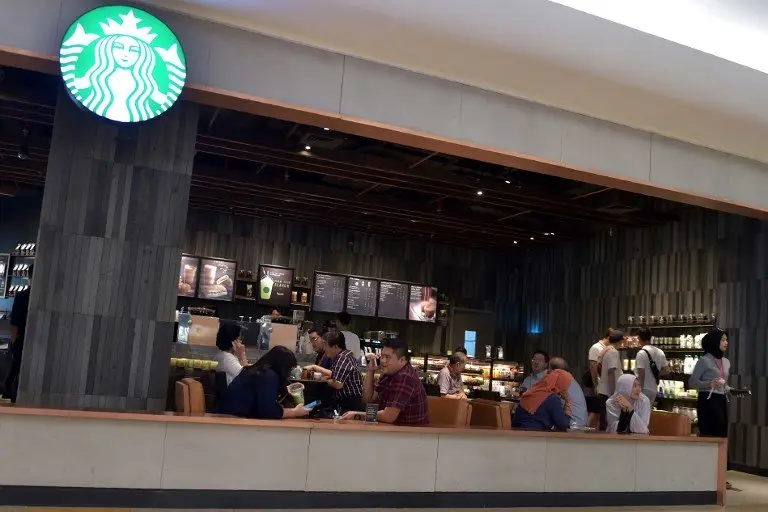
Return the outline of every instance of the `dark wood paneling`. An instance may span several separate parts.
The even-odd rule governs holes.
[[[680,222],[662,227],[621,231],[595,239],[530,253],[525,265],[522,301],[524,305],[523,324],[526,328],[524,343],[514,345],[513,356],[526,359],[538,347],[566,358],[580,375],[586,363],[588,349],[608,327],[624,324],[629,315],[717,313],[719,326],[727,330],[730,338],[729,358],[732,363],[731,386],[752,386],[753,397],[731,402],[730,458],[733,463],[756,468],[768,468],[768,401],[768,348],[768,223],[705,210],[693,210]]]
[[[190,210],[187,221],[184,252],[234,259],[241,268],[256,270],[260,262],[295,267],[298,275],[310,277],[318,270],[432,284],[451,298],[457,306],[496,312],[496,340],[502,343],[519,330],[519,284],[518,262],[515,254],[453,247],[423,241],[349,231],[322,226]],[[370,328],[395,330],[401,332],[418,351],[434,351],[440,347],[433,342],[435,335],[434,327],[413,323],[355,318],[355,331],[363,331]]]
[[[79,109],[62,92],[57,107],[39,231],[35,281],[32,293],[19,394],[20,404],[119,409],[164,410],[174,317],[176,284],[187,208],[198,114],[196,105],[181,104],[163,117],[136,127],[109,123]]]

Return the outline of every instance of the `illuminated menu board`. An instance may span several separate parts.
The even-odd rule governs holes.
[[[347,277],[343,275],[331,274],[315,272],[315,284],[313,290],[312,310],[317,312],[334,313],[339,313],[344,311],[344,303]]]
[[[274,306],[291,306],[291,295],[294,273],[294,269],[271,265],[259,265],[259,288],[258,303],[263,305]]]
[[[427,286],[411,285],[410,289],[409,306],[409,320],[434,323],[437,315],[437,288]]]
[[[368,278],[348,277],[347,291],[346,310],[348,314],[359,316],[375,316],[378,299],[378,281]]]
[[[407,312],[409,300],[409,284],[386,281],[380,281],[378,305],[378,317],[405,320],[407,317]]]

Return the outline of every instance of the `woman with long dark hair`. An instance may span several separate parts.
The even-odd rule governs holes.
[[[728,434],[728,413],[727,396],[729,389],[727,383],[730,370],[730,362],[724,356],[728,346],[727,334],[719,329],[714,329],[705,335],[702,341],[702,348],[706,354],[697,361],[689,381],[689,387],[698,390],[697,408],[699,423],[699,431],[701,436],[726,438]]]
[[[307,416],[309,411],[304,408],[303,404],[292,408],[285,408],[280,405],[280,400],[287,392],[287,386],[291,371],[298,365],[295,355],[288,348],[281,346],[276,346],[271,349],[253,365],[243,369],[227,388],[219,404],[218,411],[219,413],[251,418],[268,419],[297,418]]]

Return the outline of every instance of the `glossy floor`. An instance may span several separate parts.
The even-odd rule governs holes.
[[[682,507],[670,508],[666,507],[652,508],[591,508],[503,509],[518,512],[554,512],[558,511],[567,512],[613,511],[632,512],[678,512],[718,511],[743,512],[768,512],[768,479],[734,472],[730,472],[727,479],[733,484],[734,490],[728,491],[727,500],[727,506],[723,508],[715,506],[703,507]],[[101,509],[93,508],[85,509],[63,508],[8,507],[0,507],[0,512],[134,512],[129,509]],[[398,509],[398,512],[427,512],[423,509]],[[221,509],[207,512],[233,512],[229,510]],[[476,512],[494,512],[494,509],[482,509]],[[148,512],[150,509],[135,509],[135,512]],[[358,512],[350,508],[340,512]],[[461,509],[460,512],[475,512],[470,509]],[[448,509],[440,509],[440,512],[446,512]],[[167,510],[155,512],[172,512]]]

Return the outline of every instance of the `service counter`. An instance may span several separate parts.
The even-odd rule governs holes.
[[[726,442],[716,439],[653,437],[420,427],[416,428],[305,420],[263,421],[214,416],[193,417],[164,414],[117,413],[0,407],[0,506],[84,506],[168,508],[269,508],[292,509],[325,508],[449,508],[589,506],[673,506],[723,503],[725,494]]]

